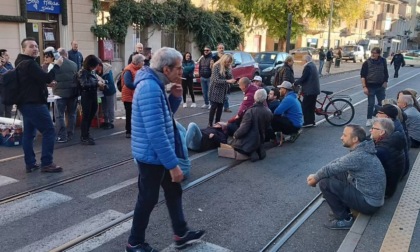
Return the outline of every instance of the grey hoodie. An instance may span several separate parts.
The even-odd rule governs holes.
[[[324,178],[328,178],[347,171],[348,177],[348,181],[359,191],[363,194],[365,199],[368,204],[374,207],[381,207],[384,203],[384,196],[386,184],[386,177],[384,169],[379,159],[377,158],[376,153],[375,146],[372,140],[367,140],[360,143],[356,148],[352,150],[346,155],[336,159],[320,169],[315,175],[315,179],[318,181]]]

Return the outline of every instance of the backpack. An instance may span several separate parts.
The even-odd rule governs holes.
[[[23,61],[17,65],[14,69],[10,70],[3,74],[0,74],[0,89],[1,103],[5,105],[11,105],[18,104],[20,103],[20,99],[19,95],[20,91],[20,86],[18,70],[19,66]]]
[[[121,93],[122,90],[122,80],[124,73],[124,71],[122,71],[116,76],[115,81],[117,88]]]

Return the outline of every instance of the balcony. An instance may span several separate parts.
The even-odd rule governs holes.
[[[368,10],[366,10],[364,14],[364,18],[367,19],[373,18],[374,16],[374,11]]]
[[[343,28],[345,29],[341,29],[340,32],[340,37],[347,37],[355,34],[355,28]]]

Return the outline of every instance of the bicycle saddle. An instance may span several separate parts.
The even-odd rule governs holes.
[[[327,95],[330,95],[334,93],[331,91],[320,91],[323,93]]]

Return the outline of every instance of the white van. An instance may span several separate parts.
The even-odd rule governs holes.
[[[364,60],[365,54],[363,46],[359,45],[345,45],[347,46],[343,46],[342,53],[342,60],[344,60],[347,62],[348,60],[352,60],[354,63],[359,60],[361,62],[365,61]]]

